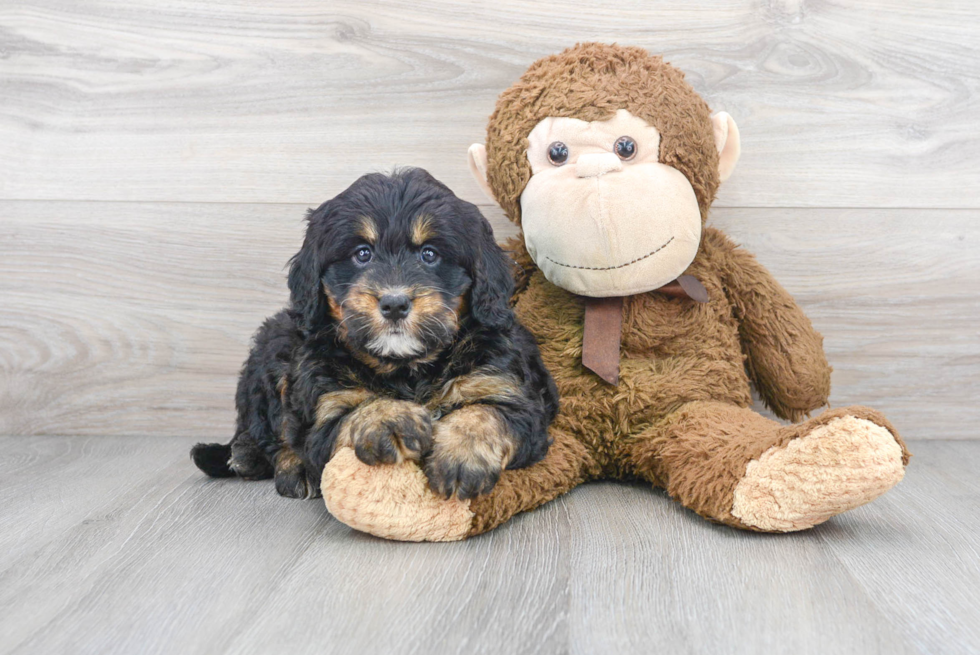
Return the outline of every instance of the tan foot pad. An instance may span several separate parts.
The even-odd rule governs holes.
[[[466,537],[472,525],[474,513],[469,510],[469,501],[447,500],[439,497],[431,491],[424,473],[415,462],[408,461],[395,465],[369,466],[358,460],[351,448],[341,448],[333,456],[324,469],[321,486],[324,501],[329,512],[336,518],[354,529],[384,538],[403,541],[455,541]]]
[[[870,421],[849,416],[843,416],[815,429],[807,435],[793,440],[784,446],[774,447],[747,465],[746,474],[735,489],[732,514],[744,524],[764,531],[785,532],[807,529],[825,521],[833,516],[871,501],[898,483],[904,475],[902,449],[888,430]]]

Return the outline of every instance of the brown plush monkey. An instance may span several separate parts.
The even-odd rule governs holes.
[[[429,490],[423,474],[412,461],[395,467],[367,467],[349,452],[339,451],[324,472],[322,487],[326,505],[337,518],[358,529],[393,539],[450,540],[480,534],[589,480],[599,478],[641,478],[666,489],[674,499],[708,519],[748,530],[780,532],[806,529],[878,497],[902,479],[909,454],[897,432],[881,414],[861,406],[830,410],[800,423],[784,426],[751,411],[750,381],[775,414],[797,422],[828,402],[830,374],[819,335],[790,296],[755,259],[722,233],[703,226],[720,182],[729,176],[739,156],[739,136],[734,121],[724,112],[714,116],[677,70],[642,49],[584,43],[534,63],[516,84],[501,95],[487,129],[487,144],[470,147],[470,166],[483,188],[524,231],[512,246],[521,271],[515,305],[519,318],[535,334],[561,394],[561,411],[551,430],[553,443],[545,460],[527,469],[506,471],[490,494],[468,501],[439,498]]]

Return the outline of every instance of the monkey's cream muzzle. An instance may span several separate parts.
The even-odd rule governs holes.
[[[659,162],[659,131],[625,110],[619,110],[614,118],[604,121],[587,122],[570,118],[545,118],[530,132],[527,154],[533,174],[521,196],[522,227],[528,252],[549,281],[572,292],[591,297],[630,295],[658,288],[682,275],[695,257],[701,238],[701,216],[694,190],[681,172]],[[614,153],[616,140],[627,135],[637,144],[634,157],[624,160]],[[548,151],[555,142],[564,144],[568,150],[568,159],[558,166],[549,159]]]

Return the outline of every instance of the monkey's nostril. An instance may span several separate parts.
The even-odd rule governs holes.
[[[411,307],[411,300],[407,295],[401,294],[384,294],[379,301],[379,310],[383,317],[393,321],[401,319],[409,314]]]

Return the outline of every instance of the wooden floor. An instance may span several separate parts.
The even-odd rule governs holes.
[[[913,442],[915,457],[904,482],[878,501],[804,533],[778,536],[744,533],[707,523],[646,486],[611,483],[592,484],[482,537],[456,544],[407,544],[383,541],[353,531],[331,518],[319,502],[286,500],[275,495],[271,483],[204,479],[186,458],[192,439],[168,437],[7,437],[0,444],[0,653],[269,653],[725,653],[729,652],[854,653],[976,653],[980,646],[980,486],[975,463],[980,455],[980,441]]]

